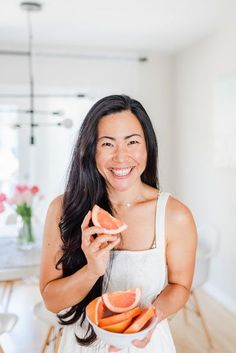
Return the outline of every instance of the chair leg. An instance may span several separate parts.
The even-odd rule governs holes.
[[[206,336],[210,347],[213,348],[212,338],[211,337],[208,329],[202,312],[196,295],[194,289],[191,294],[193,298],[197,315],[199,316]]]
[[[45,340],[43,346],[41,353],[45,353],[48,346],[49,346],[50,342],[51,335],[52,335],[55,328],[52,324],[49,329]]]
[[[54,348],[53,353],[57,353],[59,348],[60,341],[62,333],[62,329],[61,327],[58,331],[58,332],[55,338],[54,344]]]

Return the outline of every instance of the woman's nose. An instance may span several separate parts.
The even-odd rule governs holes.
[[[114,161],[119,162],[123,162],[127,160],[128,156],[127,150],[126,146],[117,146],[117,147],[114,152],[113,159]]]

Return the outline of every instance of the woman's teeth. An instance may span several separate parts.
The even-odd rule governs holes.
[[[115,174],[117,176],[125,176],[129,174],[132,168],[127,168],[123,169],[118,169],[120,170],[116,169],[113,169],[111,170],[113,174]]]

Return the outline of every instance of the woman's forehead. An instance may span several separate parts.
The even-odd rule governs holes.
[[[101,118],[98,124],[98,134],[113,135],[119,135],[126,136],[131,135],[136,133],[142,135],[143,135],[143,130],[141,125],[139,121],[135,115],[132,112],[128,111],[124,111],[112,114],[111,114]]]

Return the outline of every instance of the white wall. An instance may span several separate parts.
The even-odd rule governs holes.
[[[198,223],[209,223],[214,225],[220,230],[221,240],[219,253],[212,262],[210,277],[207,287],[210,292],[230,309],[236,312],[236,284],[235,280],[236,266],[236,258],[235,254],[236,244],[236,225],[235,220],[236,198],[236,169],[230,168],[220,168],[215,166],[214,161],[214,95],[216,84],[222,76],[236,74],[236,28],[228,28],[179,52],[175,57],[174,72],[175,87],[174,92],[174,113],[172,119],[172,139],[173,143],[172,150],[173,160],[172,179],[172,189],[176,196],[189,205]]]
[[[46,199],[41,203],[40,212],[40,218],[44,218],[47,206],[50,200],[63,190],[65,175],[76,134],[82,120],[93,102],[104,95],[122,93],[127,94],[141,101],[149,114],[158,133],[160,149],[160,170],[162,187],[168,189],[170,182],[170,155],[169,130],[171,99],[171,60],[169,56],[158,53],[148,53],[149,61],[142,63],[137,61],[95,60],[35,57],[33,62],[35,75],[35,91],[41,93],[47,92],[52,93],[71,93],[86,92],[91,98],[87,100],[63,99],[54,98],[48,99],[39,99],[35,101],[37,108],[45,109],[64,110],[67,117],[72,118],[74,122],[73,128],[69,130],[54,128],[40,128],[36,130],[36,145],[33,152],[34,172],[31,176],[31,181],[39,184]],[[27,59],[22,57],[0,56],[0,93],[12,92],[19,93],[29,91],[28,84]],[[21,156],[24,156],[23,170],[21,170],[21,181],[27,178],[27,169],[29,165],[30,157],[28,141],[30,140],[26,129],[21,138]],[[28,102],[20,99],[13,101],[19,106],[28,108]],[[12,99],[0,99],[0,103],[12,104]],[[130,56],[130,53],[120,53],[120,56]],[[56,120],[56,118],[47,117],[48,121]],[[36,118],[41,121],[46,120],[41,117]],[[111,52],[107,53],[112,56]]]

